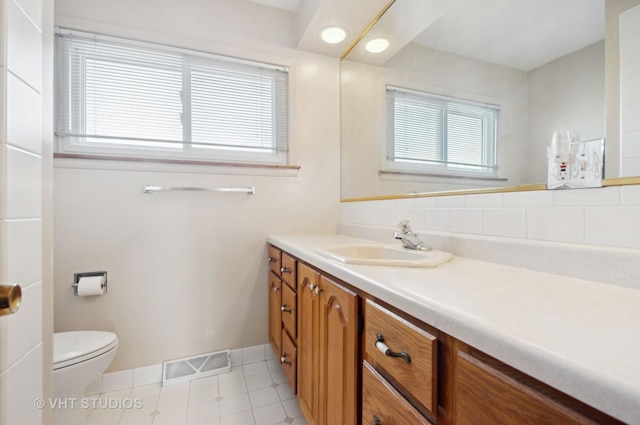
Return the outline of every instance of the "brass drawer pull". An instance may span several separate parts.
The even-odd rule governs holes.
[[[290,313],[291,315],[292,311],[291,309],[287,309],[286,304],[284,305],[282,305],[280,309],[282,312],[289,313]]]
[[[381,425],[381,422],[379,418],[375,415],[373,417],[373,424],[376,425]]]
[[[390,349],[384,342],[384,338],[381,333],[377,333],[376,338],[376,348],[384,354],[389,357],[400,357],[404,359],[407,363],[411,363],[411,358],[409,354],[405,351],[399,352],[395,352]]]
[[[280,269],[281,273],[289,273],[289,275],[292,271],[292,270],[286,267],[283,267]]]
[[[287,360],[286,361],[287,354],[285,353],[283,353],[280,359],[281,364],[286,364],[290,366],[292,365],[292,362]]]

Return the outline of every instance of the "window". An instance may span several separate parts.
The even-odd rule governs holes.
[[[56,134],[59,139],[58,150],[68,153],[151,157],[282,164],[287,162],[288,77],[286,68],[244,61],[102,36],[60,30],[57,39],[57,115]]]
[[[478,103],[388,86],[386,99],[387,117],[387,170],[431,173],[494,176],[497,169],[496,156],[497,123],[499,110],[498,106]]]

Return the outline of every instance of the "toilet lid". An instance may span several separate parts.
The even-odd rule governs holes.
[[[117,336],[113,332],[93,331],[72,331],[68,332],[54,333],[53,342],[53,368],[54,370],[91,359],[115,348],[118,344]]]

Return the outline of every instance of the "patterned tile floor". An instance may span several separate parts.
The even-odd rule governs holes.
[[[161,387],[160,383],[91,396],[88,404],[95,408],[87,409],[88,415],[84,425],[271,425],[306,425],[295,398],[277,359],[273,359],[233,367],[231,372],[219,375]],[[133,403],[138,405],[130,408]]]

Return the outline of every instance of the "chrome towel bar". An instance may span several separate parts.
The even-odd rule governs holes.
[[[194,191],[217,192],[227,192],[246,193],[252,195],[256,193],[255,187],[229,188],[217,188],[195,187],[171,187],[163,186],[143,185],[143,193],[152,193],[158,191]]]

